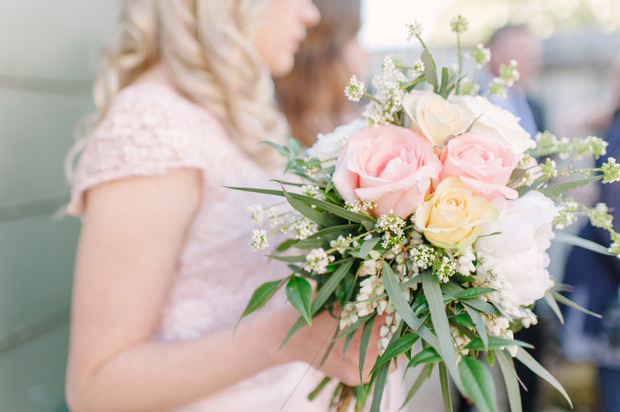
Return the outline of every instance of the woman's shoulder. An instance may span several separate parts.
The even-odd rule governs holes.
[[[75,171],[72,194],[72,201],[69,209],[72,214],[80,214],[82,207],[82,196],[84,191],[101,183],[136,176],[162,176],[175,169],[192,168],[208,173],[213,166],[215,151],[221,141],[226,139],[226,134],[215,118],[202,107],[186,99],[164,85],[146,82],[128,86],[120,91],[104,117],[94,129],[90,135]]]

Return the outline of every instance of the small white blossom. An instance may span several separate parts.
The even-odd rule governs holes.
[[[317,248],[319,249],[314,249],[306,255],[306,265],[304,268],[307,272],[311,272],[315,271],[319,274],[325,273],[330,262],[333,262],[335,258],[327,254],[323,248]]]
[[[456,263],[449,257],[444,255],[441,259],[440,263],[438,264],[436,269],[436,273],[439,278],[443,283],[447,283],[450,279],[456,272]]]
[[[302,193],[307,196],[321,200],[324,200],[325,198],[324,194],[320,192],[320,187],[315,185],[303,185],[301,188]]]
[[[307,218],[303,217],[303,218],[297,220],[291,225],[290,229],[293,233],[296,239],[301,240],[305,239],[312,235],[318,231],[318,225],[313,221]]]
[[[253,204],[255,205],[248,206],[246,210],[250,215],[253,220],[259,225],[263,224],[264,216],[264,211],[263,207],[259,204]]]
[[[344,92],[346,96],[350,101],[357,102],[360,100],[366,90],[365,85],[363,81],[358,81],[357,76],[353,75],[350,80],[350,84],[346,87]]]
[[[377,311],[379,315],[386,314],[385,320],[385,324],[380,327],[380,338],[378,342],[379,355],[382,355],[385,351],[398,327],[402,319],[399,314],[395,312],[395,308],[389,300],[385,300],[380,302],[382,309],[378,310]]]
[[[558,215],[553,219],[553,223],[556,228],[561,229],[565,228],[565,227],[577,222],[577,212],[579,212],[581,208],[579,204],[571,200],[567,200],[560,204],[558,208]]]
[[[451,30],[456,33],[460,34],[466,31],[468,27],[468,22],[466,18],[460,15],[456,15],[450,22]]]
[[[478,43],[475,48],[470,51],[469,56],[473,58],[476,62],[476,67],[481,68],[490,61],[491,54],[490,49],[484,47],[482,43]]]
[[[610,229],[614,226],[612,226],[613,217],[608,213],[609,209],[605,203],[599,203],[593,208],[588,210],[587,214],[590,221],[593,226],[601,228]]]
[[[356,200],[352,202],[345,201],[345,208],[356,213],[366,213],[375,208],[377,206],[374,202],[362,200]]]
[[[262,230],[255,230],[257,229],[253,230],[253,234],[251,242],[251,247],[253,251],[261,250],[266,248],[269,246],[267,238],[267,234],[266,231]]]
[[[464,276],[468,276],[472,274],[475,270],[474,262],[476,258],[472,248],[469,247],[463,251],[456,259],[456,272],[457,272]]]
[[[434,247],[426,244],[421,244],[418,246],[410,250],[410,258],[415,266],[420,270],[424,270],[432,266],[437,258],[437,253]]]
[[[407,41],[411,41],[412,39],[420,37],[423,31],[422,26],[420,22],[417,21],[406,25],[408,32]]]
[[[371,300],[384,293],[385,289],[382,278],[376,275],[371,275],[364,279],[360,284],[360,290],[356,298],[356,308],[358,316],[362,317],[373,313],[379,305],[382,300],[377,299]]]
[[[612,157],[609,157],[607,163],[603,164],[601,168],[604,175],[603,179],[603,183],[612,183],[620,180],[620,164],[616,164],[616,159]]]
[[[345,239],[345,237],[341,235],[335,240],[331,240],[330,243],[330,247],[337,250],[342,256],[348,249],[352,241],[351,235],[348,235]]]
[[[389,56],[385,56],[383,63],[381,67],[383,73],[386,74],[391,73],[391,72],[396,70],[396,66],[391,57]]]
[[[277,207],[273,206],[266,210],[266,213],[269,219],[271,229],[272,228],[274,228],[278,226],[283,223],[283,220]]]
[[[356,307],[354,303],[349,302],[345,304],[340,315],[339,327],[341,330],[347,328],[359,320],[356,310]]]

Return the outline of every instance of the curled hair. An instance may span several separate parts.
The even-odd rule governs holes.
[[[100,120],[104,117],[119,91],[129,85],[154,64],[161,63],[166,68],[175,87],[188,98],[202,105],[220,121],[231,137],[245,152],[265,166],[273,161],[273,151],[257,144],[264,139],[280,141],[286,133],[286,122],[275,105],[273,84],[270,75],[251,41],[264,21],[269,5],[269,0],[124,0],[120,33],[102,52],[100,64],[100,72],[94,85],[94,98]],[[85,146],[82,141],[73,148],[67,163],[67,171],[71,172],[73,160],[79,148]]]
[[[293,135],[306,145],[311,145],[319,132],[328,132],[341,121],[341,116],[348,102],[343,92],[355,68],[349,67],[344,51],[348,43],[356,37],[361,27],[360,10],[360,0],[313,0],[321,15],[321,20],[317,25],[308,29],[307,36],[296,56],[296,62],[293,71],[285,77],[276,80],[276,91],[280,108],[287,118]]]

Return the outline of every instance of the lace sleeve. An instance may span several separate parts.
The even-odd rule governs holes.
[[[223,132],[215,120],[211,119],[203,109],[184,99],[165,87],[153,84],[142,84],[122,90],[106,116],[93,132],[76,168],[70,203],[67,208],[68,214],[81,215],[83,207],[83,194],[88,189],[105,182],[136,176],[154,176],[166,174],[172,169],[185,168],[198,168],[205,173],[209,170],[208,149],[210,135]]]

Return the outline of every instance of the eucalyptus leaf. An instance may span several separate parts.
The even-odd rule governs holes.
[[[529,368],[530,370],[553,386],[567,401],[572,409],[573,406],[569,396],[568,395],[565,390],[556,378],[552,375],[530,355],[527,351],[519,347],[516,358]]]
[[[437,92],[438,88],[437,68],[434,60],[429,50],[426,47],[422,52],[421,59],[424,64],[424,72],[427,83],[433,87],[434,92]]]
[[[564,324],[564,319],[561,311],[558,305],[556,300],[550,292],[546,292],[544,296],[546,302],[556,315],[561,323],[562,324]]]
[[[582,179],[559,183],[549,185],[538,190],[546,196],[551,198],[555,198],[565,193],[570,191],[584,186],[602,179],[603,175],[589,178]]]
[[[465,310],[469,315],[475,325],[476,330],[483,344],[483,348],[486,353],[488,350],[489,340],[487,331],[486,326],[480,312],[470,306],[464,305]]]
[[[295,157],[299,155],[301,151],[301,146],[299,142],[295,137],[289,136],[287,140],[288,142],[288,147],[290,151]]]
[[[552,240],[554,242],[566,244],[579,247],[601,254],[611,256],[615,256],[606,247],[594,242],[577,236],[564,233],[557,233]]]
[[[282,191],[286,199],[292,207],[308,218],[322,226],[333,226],[339,222],[336,221],[327,214],[321,213],[309,206],[293,198],[293,197],[282,185]]]
[[[379,237],[374,237],[372,238],[364,241],[360,249],[358,257],[362,259],[364,259],[373,249],[376,245],[382,239]]]
[[[305,279],[294,275],[287,284],[286,289],[286,294],[289,301],[294,308],[299,312],[306,322],[310,325],[312,324],[312,317],[310,312],[311,308],[312,288],[309,282]]]
[[[387,379],[390,363],[386,363],[381,366],[377,372],[371,406],[371,412],[380,412],[380,408],[383,395]]]
[[[459,373],[457,368],[457,364],[453,341],[447,316],[445,310],[444,301],[439,282],[436,276],[429,272],[425,272],[422,276],[422,286],[428,302],[432,322],[439,341],[439,345],[441,349],[440,354],[457,387],[461,391],[463,388]]]
[[[553,290],[550,290],[550,292],[557,302],[563,303],[563,304],[573,308],[582,312],[588,314],[597,318],[601,318],[603,317],[599,314],[595,313],[584,308],[574,302],[557,292]]]
[[[432,368],[432,364],[428,364],[423,367],[415,381],[409,391],[400,409],[403,409],[406,405],[413,397],[417,392],[422,385],[428,378],[429,373]]]
[[[533,346],[526,342],[501,338],[494,336],[488,336],[488,349],[496,349],[505,347],[510,346],[518,346],[530,348],[533,348]],[[481,338],[476,338],[469,343],[465,348],[472,350],[479,351],[486,350]]]
[[[439,362],[439,372],[440,382],[444,404],[445,412],[452,412],[453,410],[450,392],[450,388],[448,375],[447,368],[444,362]]]
[[[442,361],[441,357],[436,350],[432,348],[427,348],[419,352],[411,359],[409,363],[409,367],[413,367],[420,364],[441,362]]]
[[[412,333],[406,333],[402,336],[401,336],[392,343],[389,344],[385,351],[377,360],[373,368],[373,372],[381,365],[406,352],[412,348],[416,341],[420,338],[418,334]]]
[[[290,150],[274,142],[270,141],[261,141],[260,143],[268,145],[277,150],[283,157],[290,158],[291,156]]]
[[[285,281],[282,280],[278,281],[267,282],[258,287],[254,292],[243,313],[240,320],[244,317],[248,315],[262,307],[271,297],[283,283]]]
[[[496,289],[488,288],[468,288],[460,292],[454,296],[457,299],[472,299],[489,293],[494,291]]]
[[[492,376],[489,370],[481,361],[469,356],[464,356],[459,365],[459,370],[461,378],[467,394],[474,402],[479,409],[483,412],[497,412],[497,403],[494,384]]]
[[[504,380],[508,397],[511,412],[522,412],[521,396],[518,379],[512,358],[507,351],[503,350],[504,351],[497,351],[496,353],[498,361]]]
[[[360,384],[363,384],[363,367],[364,367],[367,350],[371,335],[372,335],[372,330],[376,317],[371,317],[364,325],[360,341],[359,362],[359,366]]]
[[[296,242],[297,244],[297,240],[293,239],[287,239],[281,243],[276,247],[276,251],[279,252],[283,252],[291,248]]]

